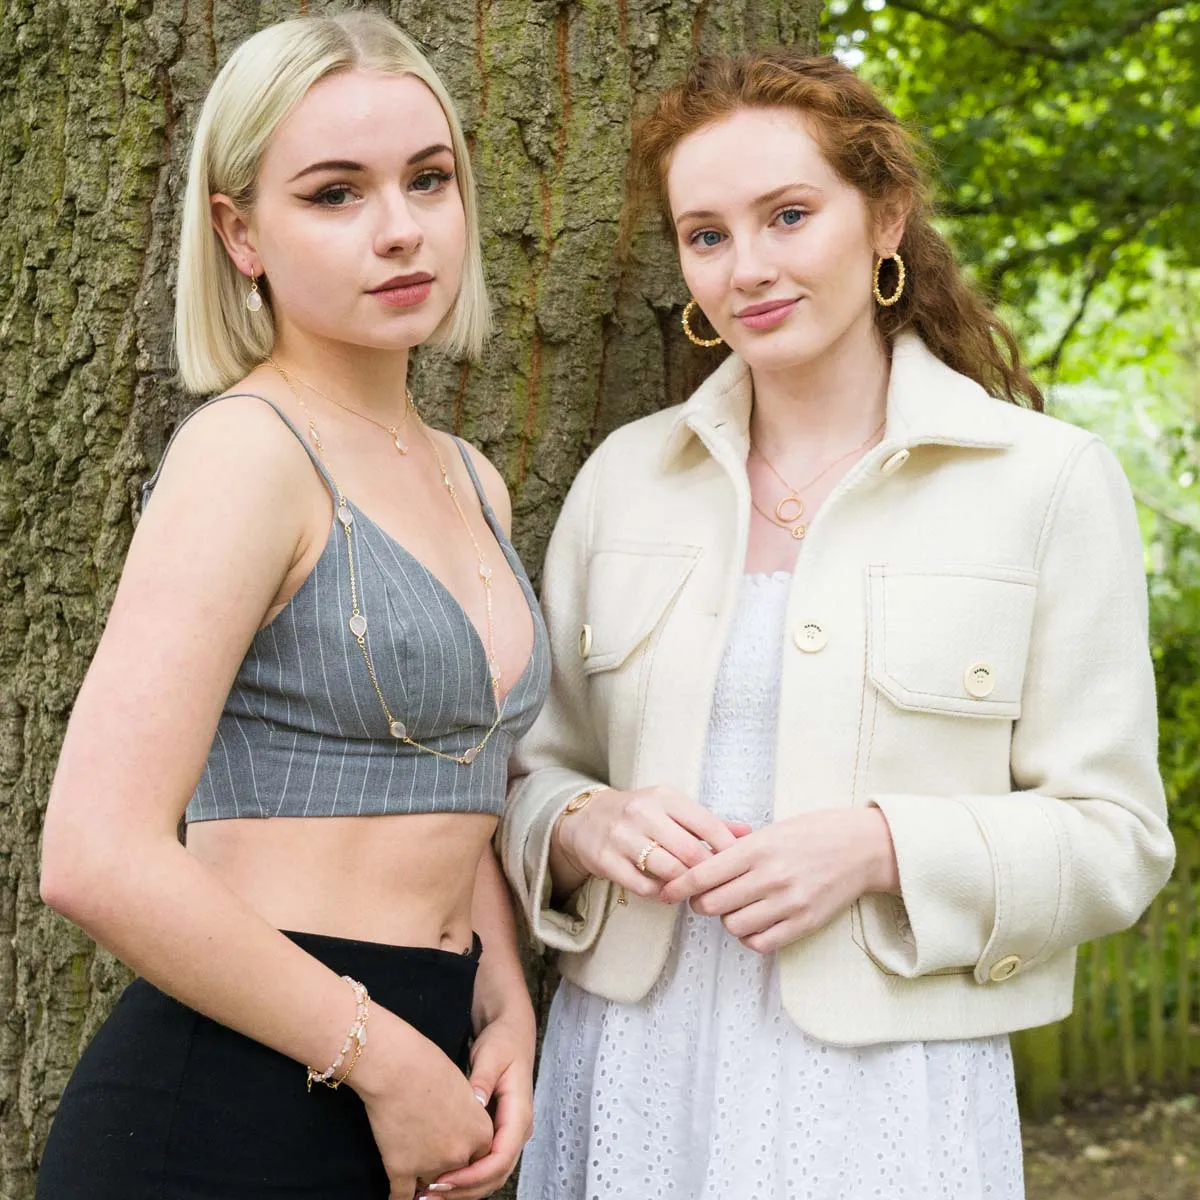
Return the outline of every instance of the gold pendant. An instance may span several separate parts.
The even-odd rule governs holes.
[[[776,517],[782,524],[789,525],[799,520],[804,512],[804,501],[798,496],[792,493],[778,502],[775,508]]]
[[[805,538],[807,531],[807,526],[804,524],[797,524],[789,530],[793,539],[800,540]]]
[[[394,444],[398,452],[402,455],[408,455],[408,446],[402,441],[397,429],[393,428],[388,430],[393,435]]]

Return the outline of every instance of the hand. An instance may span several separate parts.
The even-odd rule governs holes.
[[[362,1098],[390,1183],[389,1200],[412,1200],[420,1184],[486,1156],[492,1144],[492,1122],[458,1067],[439,1047],[387,1010],[373,1006],[370,1027],[371,1039],[348,1083]]]
[[[597,793],[585,808],[558,821],[553,837],[575,884],[589,876],[607,879],[643,897],[656,897],[664,880],[673,880],[732,844],[749,826],[726,823],[676,789],[659,786],[632,791],[605,790]],[[645,858],[645,872],[636,866],[640,854],[652,840],[657,844]],[[557,884],[562,873],[552,856],[552,867]]]
[[[784,820],[753,832],[662,887],[662,900],[673,903],[689,899],[694,912],[721,917],[725,929],[749,948],[766,955],[817,930],[867,892],[898,890],[898,876],[889,828],[881,811],[875,808],[819,811]]]
[[[421,1194],[432,1196],[451,1190],[455,1200],[479,1200],[499,1190],[514,1170],[521,1151],[532,1133],[533,1107],[533,1066],[536,1042],[536,1030],[531,1009],[527,1008],[515,1018],[499,1017],[483,1027],[472,1046],[470,1084],[478,1100],[489,1106],[494,1114],[495,1129],[489,1153],[465,1168],[442,1175]]]

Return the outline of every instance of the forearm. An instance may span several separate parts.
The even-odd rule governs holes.
[[[476,982],[473,1019],[476,1030],[502,1016],[529,1023],[531,1029],[534,1021],[532,1005],[521,964],[512,898],[495,853],[490,845],[484,849],[477,872],[472,914],[473,924],[483,943],[483,953]]]

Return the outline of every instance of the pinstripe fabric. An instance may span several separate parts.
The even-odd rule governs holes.
[[[347,620],[351,609],[345,537],[336,520],[317,564],[281,613],[254,637],[226,701],[204,771],[185,814],[188,822],[237,817],[368,815],[425,812],[500,812],[505,798],[508,759],[514,742],[530,727],[545,697],[550,671],[547,635],[533,589],[517,555],[492,512],[464,445],[458,443],[489,525],[530,606],[534,631],[533,649],[526,668],[507,696],[502,723],[469,766],[445,761],[393,739]],[[469,618],[448,590],[412,555],[348,500],[361,610],[368,617],[367,641],[383,693],[414,739],[446,753],[459,755],[479,741],[496,716],[484,645]],[[334,484],[305,437],[272,405],[304,447],[336,500]],[[159,474],[157,470],[142,490],[145,505]]]

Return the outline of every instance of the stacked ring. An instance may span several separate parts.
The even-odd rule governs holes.
[[[635,865],[639,872],[645,874],[647,871],[647,862],[650,854],[660,845],[655,839],[651,838],[639,853],[635,862]]]

